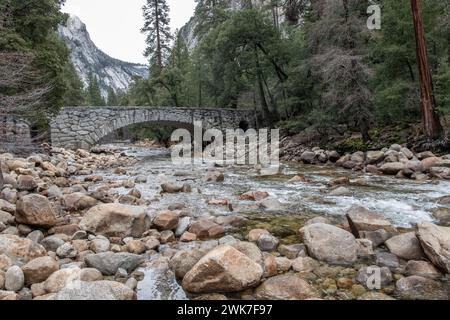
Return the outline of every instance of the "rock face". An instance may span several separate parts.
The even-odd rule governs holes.
[[[0,235],[0,255],[3,254],[10,258],[14,263],[18,263],[22,264],[27,262],[33,259],[46,255],[46,250],[40,245],[35,243],[31,240],[18,237],[14,235]]]
[[[416,236],[415,232],[407,233],[393,237],[386,241],[385,244],[388,248],[390,252],[403,259],[408,260],[419,260],[425,257],[421,246],[419,241]]]
[[[357,255],[358,245],[354,236],[350,233],[344,230],[331,225],[319,223],[302,228],[300,233],[311,257],[331,264],[342,265],[349,265],[353,263],[357,260]]]
[[[107,253],[94,254],[86,256],[85,263],[90,267],[94,268],[98,270],[104,275],[115,275],[119,268],[126,270],[129,273],[135,270],[143,261],[143,257],[134,254],[128,253],[121,253],[105,252]]]
[[[79,301],[88,300],[135,300],[136,296],[135,292],[125,285],[118,282],[110,281],[99,281],[89,282],[77,280],[69,283],[62,290],[58,292],[54,298],[54,300],[81,300]]]
[[[263,274],[263,270],[261,266],[242,253],[232,247],[227,245],[223,245],[216,248],[201,259],[185,276],[183,280],[183,288],[188,291],[194,293],[238,292],[256,286],[260,281]]]
[[[418,225],[418,230],[417,235],[421,243],[423,249],[426,255],[433,263],[435,265],[447,273],[450,273],[450,228],[446,227],[440,227],[428,222],[423,222]]]
[[[87,87],[89,76],[92,72],[99,81],[101,91],[104,98],[107,98],[107,89],[112,87],[115,92],[126,91],[131,83],[134,76],[146,78],[148,75],[148,68],[143,65],[135,64],[121,61],[110,57],[96,47],[92,41],[84,23],[77,17],[71,15],[65,26],[61,25],[58,30],[60,36],[66,43],[71,50],[71,59],[77,72]]]
[[[130,206],[118,204],[101,204],[90,209],[82,219],[79,225],[81,229],[91,233],[103,235],[109,237],[141,237],[144,232],[149,229],[150,224],[150,220],[146,213],[144,208],[135,206]]]
[[[256,290],[256,295],[257,299],[264,300],[302,300],[314,298],[318,298],[319,296],[318,292],[310,285],[306,281],[295,275],[289,274],[284,274],[286,275],[281,275],[270,278],[266,281],[260,286]]]
[[[440,283],[436,281],[422,277],[418,276],[411,276],[399,280],[396,284],[396,292],[399,297],[406,300],[448,300],[448,294]]]
[[[15,217],[17,222],[20,223],[41,227],[48,228],[55,226],[57,222],[56,214],[48,199],[43,196],[35,194],[30,194],[32,195],[27,195],[19,199],[17,203],[17,209]]]
[[[347,218],[353,234],[357,237],[361,236],[360,232],[365,231],[374,231],[382,229],[389,232],[395,232],[396,230],[389,221],[379,214],[358,206],[353,206],[347,213]]]

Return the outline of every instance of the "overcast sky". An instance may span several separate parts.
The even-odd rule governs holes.
[[[145,48],[145,36],[139,32],[143,25],[142,8],[146,0],[67,0],[65,5],[62,11],[78,16],[86,25],[92,39],[97,46],[106,53],[114,58],[120,59],[125,61],[143,63],[147,62],[142,54]],[[167,0],[170,7],[171,27],[174,30],[183,26],[190,18],[193,14],[195,7],[195,0]]]

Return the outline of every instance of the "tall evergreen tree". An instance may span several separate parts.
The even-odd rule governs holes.
[[[147,0],[146,4],[143,8],[143,14],[145,22],[144,26],[141,31],[142,32],[147,35],[146,41],[147,47],[144,54],[150,61],[151,66],[156,66],[157,70],[161,71],[164,67],[167,61],[169,55],[172,36],[170,30],[169,7],[166,0]]]
[[[87,92],[87,104],[90,106],[105,106],[106,104],[101,94],[101,92],[98,81],[96,76],[91,73],[89,76]]]

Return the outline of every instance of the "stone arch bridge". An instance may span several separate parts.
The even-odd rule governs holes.
[[[201,121],[203,130],[215,128],[220,130],[241,128],[245,130],[248,128],[256,128],[256,114],[254,110],[216,109],[163,108],[145,107],[67,107],[62,109],[58,115],[51,120],[51,137],[53,146],[74,149],[82,148],[87,149],[94,145],[107,135],[117,130],[134,124],[145,123],[152,123],[164,125],[171,125],[179,128],[194,129],[194,122]]]

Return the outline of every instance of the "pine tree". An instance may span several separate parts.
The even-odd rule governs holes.
[[[151,66],[156,66],[157,70],[161,71],[164,67],[167,61],[169,55],[172,36],[170,30],[169,7],[166,0],[147,0],[146,4],[143,8],[143,12],[145,23],[141,31],[147,35],[146,41],[147,47],[144,54],[150,61]]]
[[[101,92],[98,81],[96,76],[90,73],[88,82],[89,82],[87,90],[87,104],[90,106],[105,106],[106,104],[101,94]]]
[[[118,106],[119,104],[119,98],[117,94],[116,93],[113,88],[108,88],[107,105],[108,106]]]

